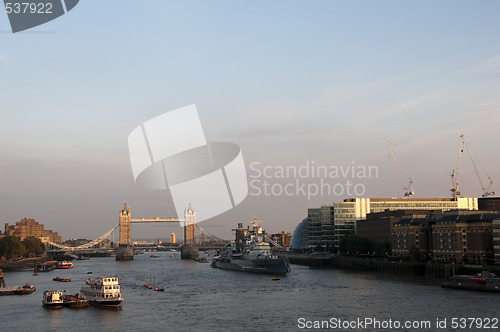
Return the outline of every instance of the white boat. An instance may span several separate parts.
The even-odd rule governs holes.
[[[43,306],[47,307],[48,308],[62,308],[63,304],[63,294],[61,291],[57,290],[46,290],[48,291],[44,291],[42,302]]]
[[[109,307],[120,307],[121,303],[123,300],[120,289],[120,286],[118,282],[118,278],[115,276],[105,276],[96,278],[95,280],[88,279],[85,284],[80,291],[81,297],[82,297],[90,302],[90,304]]]

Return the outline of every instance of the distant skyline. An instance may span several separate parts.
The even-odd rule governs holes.
[[[167,201],[165,192],[142,189],[134,183],[126,141],[131,131],[146,120],[180,107],[196,104],[208,142],[234,142],[241,147],[249,178],[257,173],[249,165],[297,167],[313,161],[316,165],[378,167],[377,177],[353,179],[367,190],[362,197],[401,197],[403,192],[394,163],[389,157],[388,139],[392,141],[404,178],[413,178],[416,197],[451,197],[451,174],[457,163],[459,136],[463,133],[494,183],[492,189],[500,194],[500,157],[498,150],[500,119],[500,39],[499,2],[489,1],[279,1],[149,1],[86,0],[60,18],[25,32],[12,34],[5,10],[0,10],[0,224],[13,224],[25,217],[32,218],[66,238],[97,238],[118,223],[118,211],[125,201],[132,206],[132,217],[174,216],[173,204]],[[239,206],[201,224],[208,232],[230,240],[236,223],[250,221],[255,213],[268,233],[293,230],[310,208],[349,198],[344,195],[316,195],[309,198],[299,195],[248,196]],[[481,189],[468,155],[464,152],[460,182],[462,197],[481,197]],[[176,225],[133,225],[132,238],[167,238],[171,233],[182,234]],[[328,179],[330,185],[343,184],[350,178]],[[291,179],[272,179],[272,183],[287,184]],[[305,179],[306,184],[317,180]]]

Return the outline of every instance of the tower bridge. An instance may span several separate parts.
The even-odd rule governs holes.
[[[189,206],[185,208],[184,215],[184,219],[176,218],[162,218],[158,217],[152,218],[131,218],[131,207],[124,203],[124,206],[120,209],[119,216],[119,246],[116,252],[116,260],[133,260],[133,250],[130,245],[131,241],[131,223],[148,223],[171,222],[177,222],[184,223],[184,243],[181,250],[181,259],[190,259],[198,257],[198,248],[196,245],[195,237],[196,213],[189,202]]]
[[[133,248],[131,245],[131,223],[150,223],[179,222],[184,229],[184,243],[181,250],[181,259],[190,259],[198,257],[198,247],[196,243],[195,233],[196,223],[196,210],[192,208],[190,202],[184,213],[184,218],[163,218],[159,217],[149,218],[132,218],[130,205],[124,203],[119,212],[119,223],[112,228],[107,232],[98,238],[86,244],[76,247],[70,247],[48,241],[45,242],[52,246],[68,251],[77,251],[90,248],[100,243],[118,228],[119,230],[119,245],[116,249],[116,260],[133,260]],[[201,229],[202,233],[205,231]]]

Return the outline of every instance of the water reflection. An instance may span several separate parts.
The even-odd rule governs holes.
[[[42,307],[48,318],[51,329],[56,329],[61,326],[62,326],[63,321],[62,316],[62,309],[64,308],[55,308],[57,309],[51,308],[47,308],[43,306]]]
[[[118,325],[122,312],[122,308],[117,308],[97,307],[90,308],[95,311],[96,316],[98,325],[101,326],[105,330],[114,330]]]
[[[152,259],[147,255],[136,255],[133,261],[116,262],[114,257],[75,261],[75,267],[68,271],[50,272],[34,277],[31,272],[9,273],[5,276],[13,285],[18,280],[38,286],[34,294],[15,297],[0,297],[3,317],[18,317],[21,313],[23,320],[2,320],[1,331],[17,331],[23,328],[43,327],[39,329],[62,330],[70,326],[72,331],[93,331],[103,330],[118,331],[153,330],[158,329],[172,331],[221,331],[225,330],[268,331],[300,331],[296,324],[299,317],[322,320],[335,317],[348,320],[365,317],[375,317],[379,319],[422,319],[434,321],[438,318],[469,317],[494,317],[498,315],[498,294],[459,291],[439,288],[440,280],[335,270],[312,270],[307,267],[293,265],[291,274],[274,282],[270,276],[215,269],[206,264],[172,258],[170,252],[157,252],[161,257]],[[77,293],[88,277],[87,271],[93,271],[92,277],[114,274],[118,276],[124,299],[121,310],[109,310],[92,306],[80,309],[63,308],[50,310],[42,307],[41,298],[44,290],[64,287],[69,295]],[[156,292],[143,287],[147,272],[158,276],[158,284],[165,288],[165,292]],[[71,278],[72,282],[62,285],[51,280],[58,275]]]

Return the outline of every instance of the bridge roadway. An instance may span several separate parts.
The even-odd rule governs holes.
[[[186,221],[182,218],[164,218],[157,217],[153,218],[131,218],[130,221],[132,223],[142,223],[161,222],[181,222]]]
[[[165,251],[180,250],[180,246],[159,246],[161,247],[153,246],[134,246],[134,249],[139,250],[150,250]],[[114,251],[116,248],[88,248],[84,249],[80,249],[70,252],[74,253],[85,252],[103,252]],[[223,245],[217,246],[209,246],[199,245],[199,250],[202,251],[216,249],[214,250],[220,249],[224,249],[227,247]],[[69,250],[57,249],[52,249],[46,251],[49,253],[63,253]]]

